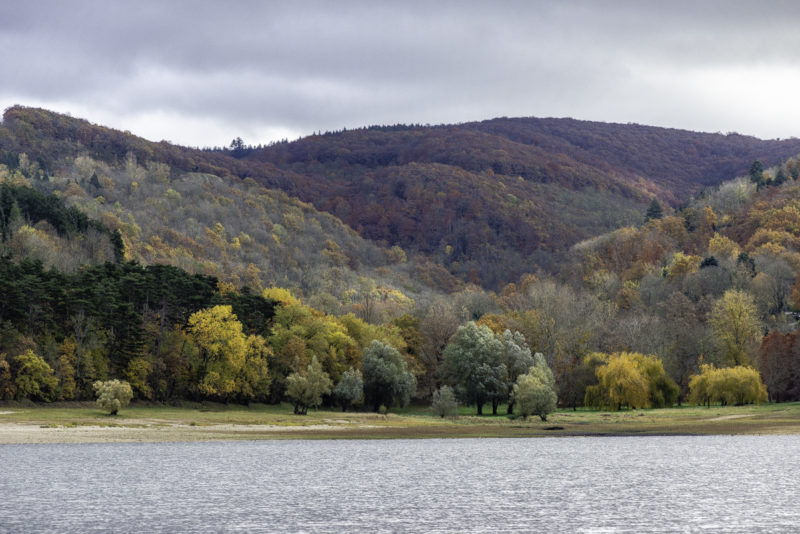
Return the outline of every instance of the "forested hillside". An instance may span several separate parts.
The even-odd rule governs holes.
[[[230,170],[204,162],[203,158],[225,160],[236,166],[236,159],[147,141],[46,111],[13,108],[7,112],[0,135],[5,140],[0,147],[0,175],[10,183],[58,195],[69,207],[96,219],[120,235],[125,244],[127,258],[144,264],[165,263],[196,273],[211,275],[236,286],[247,285],[257,291],[272,285],[287,287],[332,311],[353,310],[364,293],[384,286],[412,294],[458,289],[461,284],[444,269],[425,260],[409,261],[402,249],[378,246],[363,238],[336,218],[278,190],[267,190],[251,179],[240,179]],[[30,255],[51,266],[70,258],[65,247],[45,247],[37,252],[33,242],[22,255]],[[41,227],[29,229],[44,240],[49,229]],[[19,151],[20,145],[28,148],[31,152]]]
[[[239,402],[292,400],[298,414],[321,403],[381,409],[446,396],[448,385],[463,404],[531,408],[527,400],[538,395],[564,407],[670,406],[676,402],[731,403],[800,399],[800,369],[797,312],[800,307],[800,163],[788,153],[797,141],[776,142],[639,127],[547,120],[505,119],[452,127],[378,128],[324,135],[258,150],[239,145],[227,150],[203,151],[155,143],[47,111],[14,108],[6,112],[0,138],[0,399],[66,400],[91,398],[91,382],[116,377],[130,381],[138,398],[165,401],[187,399]],[[370,215],[379,222],[355,226],[363,235],[394,227],[396,239],[374,234],[379,243],[367,240],[339,220]],[[346,201],[328,215],[278,189],[303,191],[312,202]],[[627,210],[633,223],[616,227],[612,223]],[[680,191],[714,183],[691,197]],[[630,151],[661,146],[636,158]],[[549,260],[551,273],[532,261]],[[468,228],[463,241],[449,241]]]
[[[604,124],[566,119],[530,119],[500,119],[452,126],[371,128],[325,134],[242,153],[245,160],[263,162],[304,177],[304,185],[289,192],[342,219],[365,237],[430,255],[460,277],[495,289],[532,270],[531,265],[554,268],[553,255],[580,240],[626,224],[638,223],[653,194],[666,204],[676,205],[703,188],[745,172],[755,158],[774,165],[800,151],[800,140],[764,141],[739,135],[707,134],[635,125]],[[285,187],[276,181],[270,186]]]
[[[409,258],[424,255],[411,269],[423,264],[419,277],[450,292],[459,286],[433,265],[443,266],[460,280],[496,289],[526,273],[556,269],[562,252],[574,243],[627,224],[639,224],[653,195],[666,206],[679,204],[701,189],[745,172],[756,158],[772,166],[800,152],[800,140],[766,141],[739,135],[707,134],[635,125],[604,124],[566,119],[498,119],[476,123],[432,127],[410,126],[376,127],[318,135],[257,149],[234,143],[230,149],[202,150],[179,147],[165,142],[153,143],[131,135],[42,110],[18,107],[7,109],[0,132],[0,148],[27,155],[30,161],[51,176],[63,175],[65,161],[83,155],[115,168],[124,168],[130,156],[143,168],[157,163],[169,166],[171,174],[199,173],[223,177],[250,178],[262,186],[283,191],[337,217],[365,238],[387,247],[400,246]]]

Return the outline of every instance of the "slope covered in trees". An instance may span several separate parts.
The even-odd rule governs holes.
[[[410,126],[377,127],[311,136],[297,141],[256,148],[244,146],[240,139],[230,149],[202,150],[179,147],[164,141],[155,144],[132,135],[43,110],[16,107],[6,110],[0,133],[0,163],[24,152],[32,169],[57,177],[68,159],[86,156],[114,168],[124,168],[132,155],[143,168],[156,163],[168,165],[171,174],[198,173],[225,178],[251,178],[262,186],[283,191],[337,217],[366,238],[387,246],[401,246],[409,256],[420,254],[465,281],[496,289],[526,273],[556,267],[561,253],[572,244],[623,225],[639,223],[654,194],[666,205],[684,201],[694,192],[746,171],[755,158],[772,165],[800,152],[800,140],[766,141],[739,135],[707,134],[635,125],[606,124],[564,119],[497,119],[476,123],[432,127]],[[450,291],[458,285],[430,265],[422,267],[419,277]]]
[[[656,181],[636,183],[631,176],[597,164],[591,187],[581,182],[582,171],[569,183],[550,182],[521,167],[517,176],[472,171],[441,156],[438,160],[345,163],[316,158],[258,163],[264,152],[245,150],[235,159],[230,151],[203,152],[153,143],[38,110],[15,109],[0,131],[0,221],[3,232],[0,259],[0,398],[45,400],[89,397],[92,379],[128,379],[138,399],[293,400],[299,412],[319,404],[393,406],[454,392],[461,402],[520,408],[520,415],[549,411],[555,394],[561,406],[659,406],[692,399],[702,402],[757,402],[764,398],[752,368],[757,368],[772,400],[795,400],[800,390],[796,312],[800,305],[800,163],[792,158],[778,166],[744,163],[740,178],[708,188],[677,207],[653,201],[646,192]],[[461,284],[432,259],[459,256],[445,265],[453,271],[486,284],[491,275],[466,248],[448,244],[424,257],[367,242],[333,216],[236,174],[243,169],[262,169],[264,180],[292,177],[292,184],[355,182],[372,185],[371,194],[349,197],[360,212],[413,198],[408,188],[422,180],[421,194],[436,188],[442,175],[459,174],[452,191],[470,193],[476,204],[454,216],[452,229],[479,227],[488,205],[540,187],[561,202],[588,202],[572,214],[592,230],[591,237],[568,248],[569,238],[550,236],[565,250],[552,274],[524,274],[498,289]],[[637,222],[598,236],[600,223],[580,216],[600,192],[619,202],[642,197]],[[664,191],[690,176],[721,176],[710,162],[729,165],[741,148],[712,149],[721,136],[704,137],[715,157],[663,174]],[[541,249],[517,253],[524,270],[515,271],[500,234],[478,234],[496,270],[508,276],[537,269],[528,263]],[[80,141],[40,131],[50,119],[56,132],[75,125],[99,136],[90,150]],[[414,171],[414,180],[384,198],[378,176]],[[421,154],[431,129],[395,128],[359,131],[353,135],[421,135]],[[514,119],[440,129],[446,131],[492,128],[511,129]],[[566,158],[590,160],[596,156],[589,148],[563,150]],[[743,146],[792,148],[733,136]],[[460,205],[442,190],[441,210]],[[603,161],[621,165],[625,155],[615,151]],[[294,150],[310,139],[265,150]],[[531,361],[541,368],[540,378],[532,380]],[[426,284],[449,289],[447,294],[423,289]],[[607,138],[598,142],[609,151],[615,144]],[[755,395],[740,395],[742,387],[755,388]],[[618,143],[635,143],[620,132]],[[561,209],[559,225],[571,219]],[[649,161],[674,161],[669,155]]]
[[[552,267],[552,255],[585,238],[625,224],[638,223],[653,194],[671,204],[686,200],[690,194],[746,171],[753,160],[759,158],[772,164],[800,152],[800,140],[764,141],[739,135],[706,134],[636,125],[605,124],[565,119],[501,119],[451,126],[370,128],[311,136],[292,143],[283,143],[247,153],[243,159],[261,162],[304,177],[309,185],[291,192],[337,216],[368,238],[431,255],[463,279],[496,288],[538,267]]]
[[[326,309],[356,311],[371,290],[386,297],[399,296],[398,290],[412,295],[429,286],[456,289],[460,283],[443,268],[421,261],[409,262],[403,250],[382,247],[367,241],[334,217],[278,190],[268,190],[251,179],[241,180],[223,168],[200,164],[201,160],[184,161],[174,153],[237,161],[233,158],[143,141],[132,136],[40,110],[8,110],[0,135],[6,134],[7,145],[1,147],[0,177],[23,192],[28,185],[51,195],[49,201],[63,200],[69,208],[64,212],[74,219],[76,213],[102,222],[125,247],[127,258],[145,264],[166,263],[196,273],[211,275],[236,286],[246,285],[257,291],[272,285],[290,288]],[[66,268],[63,264],[69,257],[67,246],[35,246],[30,236],[53,240],[44,228],[31,228],[17,234],[16,241],[24,241],[25,254],[42,260],[46,266]],[[49,138],[44,132],[59,135],[76,124],[79,130],[84,126],[100,138],[91,150],[77,138]],[[24,144],[31,150],[30,154],[12,150],[26,131],[31,135]],[[50,225],[63,226],[63,222],[55,221]],[[110,259],[99,257],[88,262]],[[50,234],[61,232],[57,227]]]

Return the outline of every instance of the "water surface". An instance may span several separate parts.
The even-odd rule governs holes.
[[[536,532],[795,532],[800,530],[800,507],[796,504],[800,482],[800,439],[794,436],[713,436],[705,437],[656,437],[339,441],[281,441],[136,444],[0,445],[0,532]]]

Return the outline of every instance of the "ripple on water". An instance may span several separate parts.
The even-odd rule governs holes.
[[[274,441],[207,443],[36,445],[0,445],[0,532],[345,532],[507,532],[558,531],[581,532],[792,532],[800,526],[800,512],[794,501],[799,474],[800,441],[791,436],[713,436],[689,437],[407,440],[381,441]]]

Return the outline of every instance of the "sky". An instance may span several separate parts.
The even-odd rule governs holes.
[[[800,136],[800,1],[668,1],[502,1],[218,1],[0,0],[0,111],[16,104],[50,109],[145,137],[190,146],[227,146],[235,136],[253,145],[329,131],[379,124],[442,124],[507,117],[563,117],[621,123],[628,122],[709,132],[736,132],[768,139]]]

